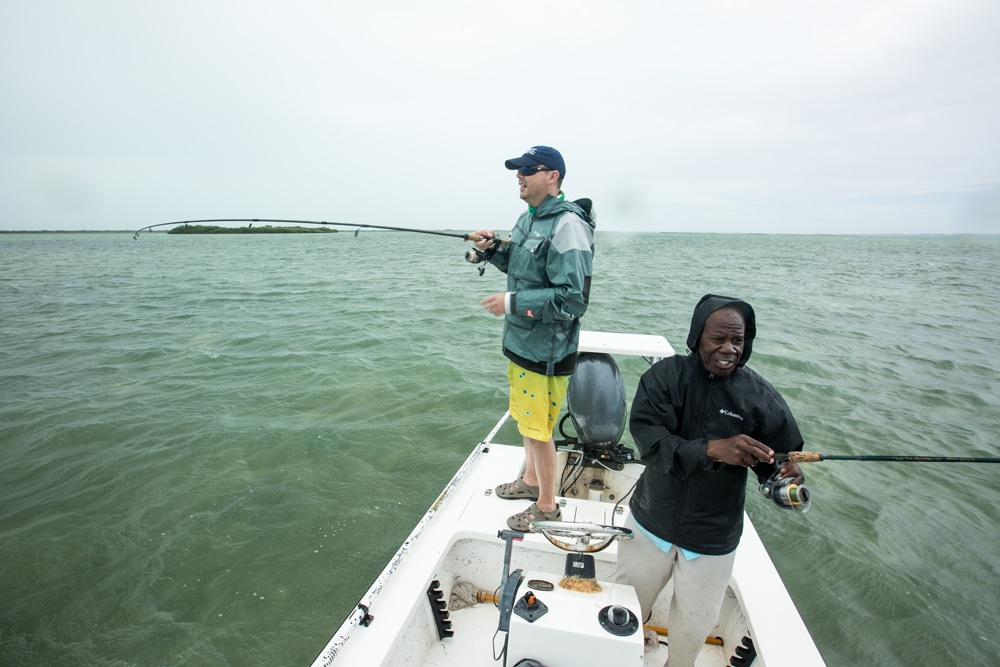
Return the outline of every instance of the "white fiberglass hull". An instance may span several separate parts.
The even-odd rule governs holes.
[[[609,583],[616,567],[617,542],[592,555],[599,592],[582,593],[558,586],[566,570],[566,553],[551,544],[544,536],[532,532],[511,543],[509,572],[524,576],[515,593],[518,600],[531,589],[548,610],[542,617],[507,613],[507,632],[497,631],[503,615],[497,605],[507,544],[498,534],[506,528],[506,518],[529,503],[499,499],[492,491],[498,483],[517,478],[523,459],[523,448],[492,442],[506,416],[469,457],[312,665],[330,667],[473,667],[515,666],[521,658],[532,658],[545,667],[662,666],[668,654],[667,646],[643,647],[643,629],[621,636],[607,630],[598,617],[614,606],[640,614],[633,589]],[[697,667],[737,664],[800,667],[824,664],[748,516],[720,619],[698,657]],[[622,526],[628,514],[627,495],[643,469],[640,463],[628,462],[619,470],[597,465],[586,468],[560,498],[563,521]],[[669,586],[656,603],[646,627],[662,630],[666,625]],[[560,467],[580,454],[559,450]],[[610,340],[590,333],[589,344],[594,348]],[[469,591],[478,591],[482,602],[469,601]]]
[[[471,463],[449,493],[441,497],[362,600],[373,620],[367,627],[359,624],[365,612],[357,608],[315,661],[313,665],[404,666],[495,666],[494,654],[503,648],[503,636],[496,636],[500,611],[489,601],[447,613],[454,634],[441,640],[427,591],[436,580],[442,600],[449,601],[455,582],[467,582],[492,595],[501,583],[505,544],[498,536],[508,516],[527,503],[499,500],[491,491],[499,480],[513,478],[519,471],[524,452],[519,446],[481,445],[467,463]],[[711,635],[722,639],[721,645],[705,644],[697,665],[727,665],[745,636],[752,638],[759,665],[820,665],[824,664],[748,517],[720,622]],[[548,580],[558,582],[564,573],[566,553],[553,546],[540,534],[527,534],[522,542],[513,545],[510,568],[532,573],[549,573]],[[613,517],[614,503],[569,497],[562,509],[564,520],[622,526],[627,509]],[[597,578],[604,588],[614,572],[617,542],[594,556]],[[668,649],[640,651],[643,665],[663,665]],[[665,628],[667,608],[661,595],[648,625]],[[549,667],[589,664],[609,665],[595,650],[595,662],[541,662]],[[584,640],[568,628],[556,633],[559,640],[579,645]],[[532,634],[525,641],[541,639]]]

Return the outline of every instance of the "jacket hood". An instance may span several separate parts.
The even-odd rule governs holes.
[[[745,321],[745,335],[743,352],[738,363],[738,367],[745,365],[751,356],[753,342],[756,335],[755,314],[753,308],[746,302],[738,298],[708,294],[701,298],[695,308],[692,318],[690,330],[686,341],[688,350],[694,355],[698,355],[698,343],[706,321],[710,315],[716,311],[726,307],[732,307],[743,314]]]
[[[586,198],[570,201],[550,195],[548,195],[533,212],[534,215],[541,216],[553,215],[568,211],[573,213],[582,219],[590,226],[592,230],[596,230],[596,215],[593,209],[592,201]]]

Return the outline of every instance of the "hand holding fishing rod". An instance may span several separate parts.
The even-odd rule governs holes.
[[[731,454],[729,458],[736,457],[736,461],[725,461],[737,465],[741,465],[746,467],[755,466],[759,463],[774,463],[778,467],[759,487],[760,494],[772,501],[781,509],[804,513],[810,509],[810,494],[804,483],[804,476],[796,462],[788,458],[787,453],[775,452],[765,445],[746,435],[740,435],[718,441],[710,441],[709,445],[729,445],[736,449],[746,449],[741,458],[736,454]],[[750,462],[744,457],[751,456]]]
[[[475,242],[476,246],[482,250],[486,250],[491,247],[496,247],[499,245],[509,245],[510,241],[505,239],[498,239],[492,231],[486,230],[478,230],[480,231],[468,233],[464,235],[465,240],[469,240]]]
[[[466,260],[470,263],[483,265],[478,268],[481,277],[485,271],[485,266],[495,254],[499,248],[510,243],[509,240],[502,240],[497,238],[493,230],[478,230],[467,235],[468,239],[473,241],[476,247],[466,252]],[[496,317],[504,316],[507,312],[508,298],[506,291],[486,296],[479,304],[490,313]]]
[[[509,240],[497,238],[493,230],[478,230],[466,235],[466,240],[472,240],[476,247],[467,251],[465,257],[467,262],[474,264],[487,264],[499,248],[511,244]],[[481,303],[492,313],[498,316],[504,314],[503,310],[497,312],[496,308],[487,306],[485,300]],[[485,266],[479,266],[479,273],[481,277],[485,271]]]

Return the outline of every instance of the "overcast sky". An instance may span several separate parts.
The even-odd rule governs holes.
[[[1000,233],[1000,3],[995,0],[757,0],[751,1],[415,0],[270,0],[4,0],[0,5],[0,229],[133,229],[170,220],[223,217],[295,218],[440,229],[509,229],[522,208],[514,177],[502,164],[537,143],[557,147],[566,158],[566,196],[594,199],[599,230],[785,233]]]

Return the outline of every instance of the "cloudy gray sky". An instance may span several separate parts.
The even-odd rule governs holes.
[[[452,0],[238,0],[34,0],[0,3],[0,229],[131,229],[172,220],[221,217],[297,218],[444,229],[509,228],[523,206],[503,161],[538,143],[556,146],[567,159],[566,195],[594,199],[602,230],[792,233],[1000,233],[1000,2],[989,0],[522,1]]]

